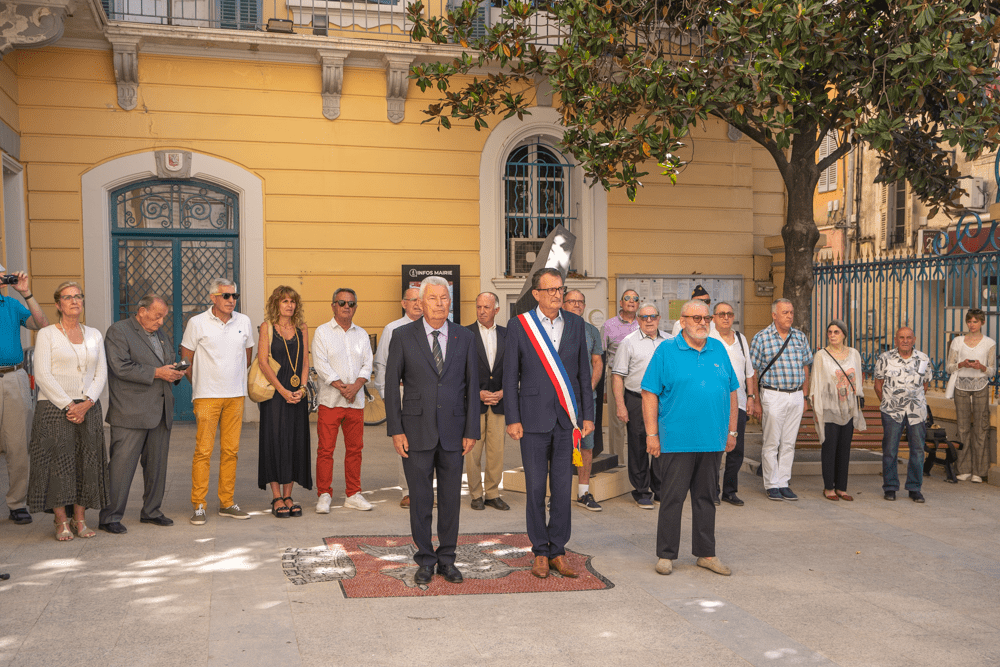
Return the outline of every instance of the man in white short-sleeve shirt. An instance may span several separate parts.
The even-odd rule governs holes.
[[[212,308],[191,318],[186,326],[181,345],[181,357],[191,365],[187,372],[193,386],[193,408],[197,422],[196,445],[192,467],[192,502],[194,512],[190,520],[193,525],[206,524],[205,502],[210,477],[210,459],[214,445],[216,431],[221,427],[218,493],[220,504],[219,515],[239,519],[248,519],[250,515],[241,510],[234,500],[234,490],[248,369],[254,344],[252,323],[246,315],[235,311],[238,295],[235,282],[224,278],[215,278],[209,284]]]

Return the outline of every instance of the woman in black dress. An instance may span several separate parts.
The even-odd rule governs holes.
[[[273,495],[272,514],[277,517],[301,516],[303,510],[292,500],[292,488],[295,483],[308,490],[312,489],[309,414],[305,385],[308,379],[308,330],[304,321],[300,295],[292,287],[280,286],[271,293],[266,306],[266,320],[260,326],[257,362],[263,374],[276,389],[272,399],[259,403],[260,415],[258,485],[263,490],[269,484]],[[281,365],[276,375],[268,362],[271,357]]]

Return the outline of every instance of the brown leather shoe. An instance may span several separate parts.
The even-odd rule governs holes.
[[[403,508],[409,508],[410,504],[410,499],[409,495],[405,495],[401,500],[400,503],[400,507]]]
[[[549,574],[549,559],[543,556],[535,556],[534,563],[531,569],[531,574],[541,579],[547,578]]]
[[[578,578],[578,573],[571,569],[566,561],[564,556],[558,556],[548,560],[549,567],[557,571],[561,575],[568,578]]]

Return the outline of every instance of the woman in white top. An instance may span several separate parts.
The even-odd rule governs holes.
[[[985,313],[979,309],[969,309],[965,318],[969,333],[955,338],[951,344],[946,365],[946,371],[956,376],[954,383],[954,400],[956,407],[959,440],[964,446],[958,453],[957,467],[959,480],[979,483],[988,472],[989,464],[989,454],[986,445],[986,438],[989,428],[989,390],[988,383],[996,371],[996,346],[994,340],[982,334],[981,329],[985,321]]]
[[[32,512],[46,511],[55,513],[56,539],[60,541],[72,540],[74,533],[81,538],[93,537],[96,533],[85,524],[85,508],[100,509],[109,503],[109,487],[102,410],[98,400],[107,382],[107,369],[102,335],[97,330],[80,324],[84,303],[83,291],[76,282],[63,282],[56,290],[54,296],[60,322],[40,330],[36,339],[34,357],[34,373],[39,392],[29,448],[30,466],[28,501]],[[71,506],[73,517],[66,516]]]
[[[854,500],[846,493],[850,458],[850,450],[854,429],[865,430],[866,424],[857,399],[863,395],[861,358],[857,350],[846,345],[847,327],[842,320],[832,320],[826,329],[828,345],[814,355],[812,372],[810,376],[810,404],[813,410],[816,429],[822,446],[821,460],[824,483],[824,496],[830,500]]]

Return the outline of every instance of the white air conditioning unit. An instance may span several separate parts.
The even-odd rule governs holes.
[[[539,252],[544,244],[545,239],[511,238],[509,241],[510,263],[509,262],[511,276],[525,276],[529,275]]]
[[[967,193],[962,195],[960,202],[963,208],[973,210],[981,210],[987,208],[986,197],[986,186],[983,178],[973,177],[975,178],[963,179],[961,184]]]

